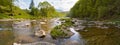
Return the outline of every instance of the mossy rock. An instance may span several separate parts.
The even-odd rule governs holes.
[[[52,37],[56,39],[57,38],[68,38],[73,34],[66,33],[71,31],[67,31],[66,29],[62,29],[64,28],[60,25],[58,26],[57,26],[53,29],[52,29],[51,33],[50,33]],[[66,31],[68,32],[65,32]]]

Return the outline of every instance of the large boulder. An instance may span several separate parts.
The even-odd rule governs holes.
[[[46,34],[44,30],[40,30],[35,32],[35,36],[39,37],[43,38],[41,37],[45,37]]]

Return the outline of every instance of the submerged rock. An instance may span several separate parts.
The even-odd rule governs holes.
[[[80,42],[74,40],[72,41],[73,40],[69,40],[67,41],[62,45],[80,45]]]

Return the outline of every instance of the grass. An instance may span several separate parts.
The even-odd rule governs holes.
[[[66,33],[71,31],[67,30],[67,28],[73,25],[73,24],[70,18],[63,18],[59,20],[62,21],[66,21],[64,22],[60,25],[57,26],[53,28],[51,32],[51,36],[55,38],[55,37],[58,38],[64,38],[62,37],[66,38],[70,36],[71,34]]]
[[[52,29],[51,33],[50,33],[53,38],[59,38],[67,36],[67,35],[61,28],[61,26],[57,26],[53,29]]]
[[[14,40],[14,35],[12,31],[8,30],[3,30],[5,31],[0,31],[0,45],[12,45],[12,44]]]
[[[10,18],[8,15],[2,14],[0,12],[0,19]]]
[[[65,21],[62,25],[66,26],[67,27],[74,25],[73,24],[72,20],[69,18],[63,18],[59,20],[64,21]]]
[[[10,8],[8,7],[6,7],[6,9],[2,10],[5,12],[1,13],[0,14],[0,19],[9,19],[14,18],[14,19],[18,18],[22,18],[27,19],[31,18],[31,15],[30,15],[24,11],[19,8],[15,6],[11,8],[14,10],[12,11],[13,15],[14,16],[8,16],[12,13],[11,12],[10,10],[4,11],[5,10]]]

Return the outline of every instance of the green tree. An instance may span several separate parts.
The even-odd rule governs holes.
[[[29,6],[30,12],[30,14],[33,16],[38,16],[39,14],[39,9],[34,6],[34,2],[35,1],[31,0],[30,7]]]
[[[38,6],[38,7],[40,10],[41,16],[46,17],[54,17],[56,14],[57,13],[55,9],[51,4],[46,1],[44,2],[40,2]]]
[[[103,19],[101,20],[108,19],[109,19],[113,17],[119,17],[120,13],[119,10],[120,12],[120,6],[118,6],[120,3],[117,2],[120,2],[119,0],[80,0],[71,8],[69,16],[76,18],[87,19],[96,20]]]
[[[30,5],[29,9],[35,8],[34,7],[34,1],[32,0],[31,1]]]

